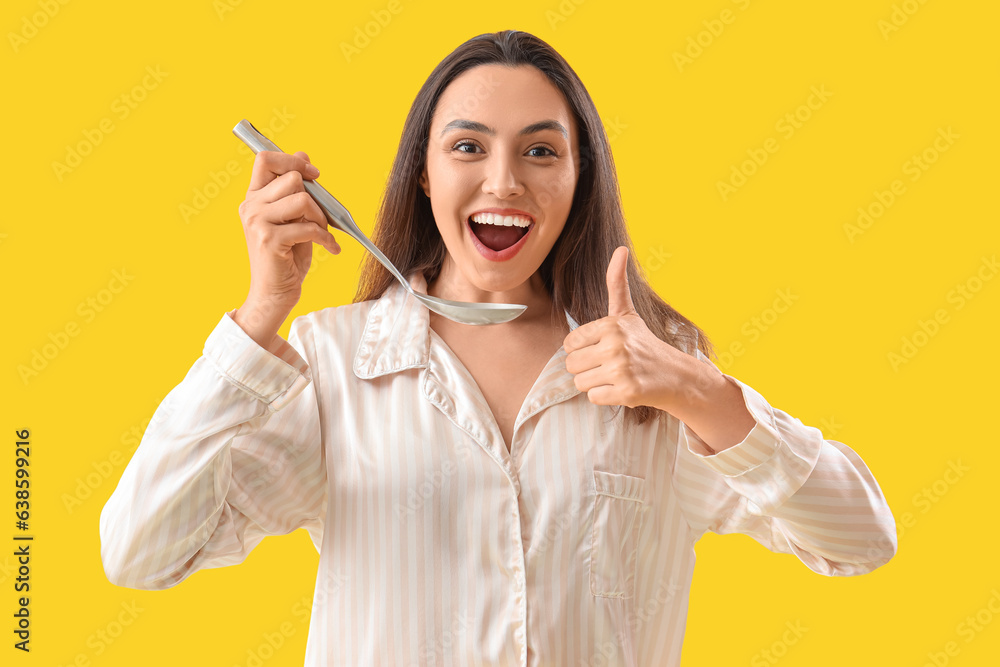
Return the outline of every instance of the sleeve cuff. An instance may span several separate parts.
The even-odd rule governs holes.
[[[744,400],[744,404],[755,421],[755,425],[740,443],[714,454],[711,449],[696,433],[681,421],[682,439],[690,452],[697,456],[717,472],[728,477],[742,475],[765,463],[774,455],[780,445],[780,438],[774,425],[770,407],[758,393],[729,375],[723,375],[727,380],[737,385],[741,390]]]
[[[276,354],[272,354],[258,345],[233,319],[235,309],[224,314],[219,323],[207,339],[203,353],[229,382],[267,405],[271,412],[280,410],[299,394],[312,380],[308,365],[292,345],[283,340]]]
[[[803,426],[792,432],[779,430],[773,409],[763,397],[752,388],[729,375],[722,374],[727,380],[736,384],[741,390],[746,408],[757,422],[742,441],[736,445],[714,454],[695,432],[681,421],[679,428],[679,444],[704,464],[726,478],[731,487],[763,509],[769,509],[781,504],[804,484],[815,467],[824,442],[821,432],[817,429]]]

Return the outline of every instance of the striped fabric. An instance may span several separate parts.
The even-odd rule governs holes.
[[[297,318],[277,357],[256,345],[226,313],[208,338],[202,356],[162,402],[101,516],[102,559],[108,578],[117,585],[145,589],[170,588],[199,569],[239,564],[263,538],[305,528],[321,554],[306,654],[306,665],[678,665],[697,541],[704,532],[748,534],[772,551],[793,554],[814,572],[830,576],[861,575],[888,561],[895,552],[895,522],[874,477],[854,451],[771,406],[756,391],[735,379],[756,424],[743,442],[714,456],[687,426],[670,416],[628,429],[610,407],[593,405],[575,387],[561,348],[546,365],[520,409],[509,453],[476,382],[429,325],[428,312],[397,285],[376,301],[325,309]],[[410,283],[424,292],[424,278],[415,274]]]

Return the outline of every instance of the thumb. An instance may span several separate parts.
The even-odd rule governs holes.
[[[636,312],[631,299],[627,273],[628,259],[628,247],[620,246],[615,251],[609,263],[606,278],[609,297],[609,316],[622,316]]]

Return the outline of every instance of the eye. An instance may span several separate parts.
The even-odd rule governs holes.
[[[475,154],[479,146],[473,142],[468,140],[463,141],[459,142],[453,146],[452,150],[462,153],[471,154]],[[470,148],[473,150],[464,150],[465,146]]]
[[[536,146],[529,149],[529,155],[535,151],[545,151],[541,154],[533,154],[532,157],[542,157],[557,156],[556,152],[549,148],[544,146]]]

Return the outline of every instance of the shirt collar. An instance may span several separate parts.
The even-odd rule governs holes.
[[[394,282],[371,308],[354,361],[353,369],[356,376],[361,379],[370,379],[408,369],[426,367],[429,359],[430,339],[429,311],[410,294],[398,282]],[[409,284],[417,292],[426,293],[427,285],[422,272],[417,271],[409,276]],[[580,326],[567,312],[566,317],[571,330]]]
[[[369,379],[411,368],[427,367],[430,339],[429,311],[398,283],[394,282],[371,308],[354,362],[354,372],[358,378]],[[426,294],[426,281],[422,273],[418,271],[409,276],[409,284],[416,291]]]

